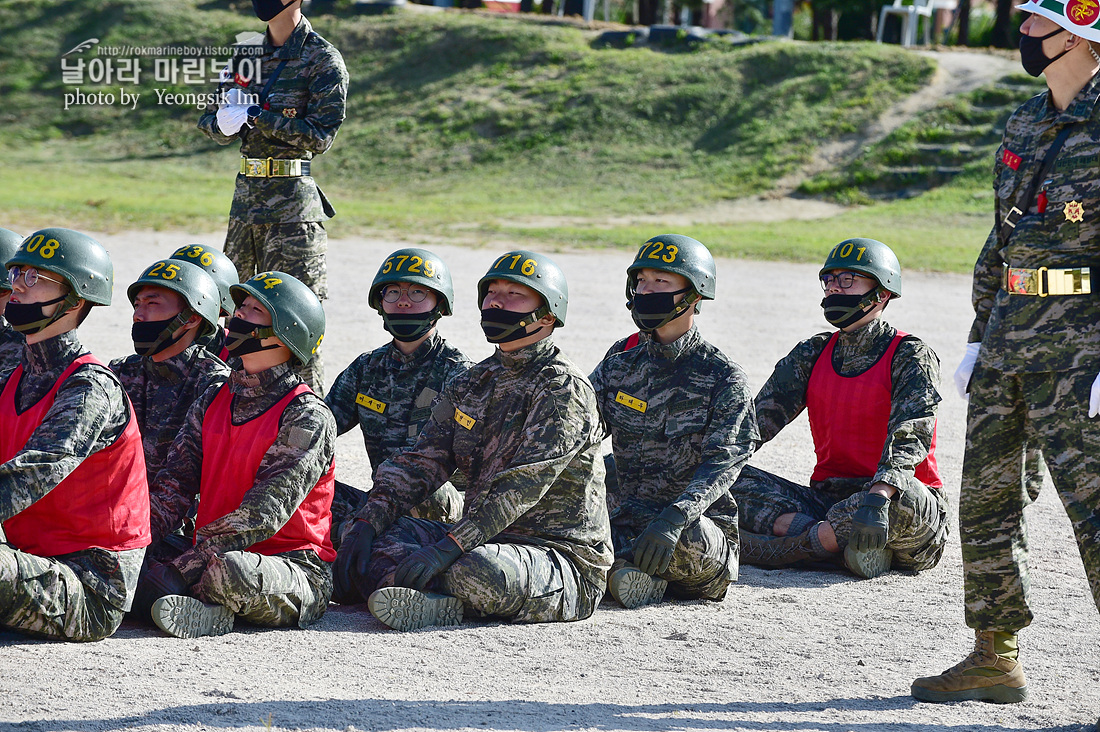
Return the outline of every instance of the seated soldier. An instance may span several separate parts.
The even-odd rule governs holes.
[[[76,641],[98,640],[113,635],[130,607],[145,549],[149,542],[149,494],[140,434],[134,413],[115,374],[83,348],[75,332],[94,306],[110,304],[114,268],[104,247],[83,233],[50,227],[30,235],[7,261],[13,291],[6,309],[8,321],[27,338],[20,364],[0,383],[0,553],[0,626],[39,636]]]
[[[307,364],[323,337],[326,319],[319,300],[305,285],[283,272],[263,272],[231,289],[237,309],[229,325],[228,348],[241,364],[225,385],[211,387],[194,404],[151,490],[163,506],[176,506],[176,521],[199,494],[194,545],[174,559],[151,569],[141,580],[160,598],[152,602],[152,619],[162,630],[179,637],[218,635],[231,631],[235,615],[255,624],[272,627],[305,627],[323,616],[331,594],[331,562],[336,558],[330,539],[334,467],[335,426],[329,409],[294,372],[293,364]]]
[[[220,298],[216,284],[203,269],[186,262],[162,259],[151,265],[126,291],[134,310],[132,333],[136,354],[110,362],[110,368],[119,378],[134,408],[143,441],[147,473],[150,483],[165,465],[169,449],[182,428],[190,406],[211,386],[219,386],[228,379],[229,368],[196,341],[217,329]],[[154,497],[151,507],[152,543],[146,553],[145,564],[175,556],[190,543],[190,537],[178,533],[182,526],[166,524],[167,515],[178,516],[178,507],[164,508]],[[168,541],[172,544],[162,552],[161,541]],[[140,597],[135,609],[142,610]]]
[[[336,569],[367,598],[370,611],[385,624],[400,630],[460,623],[464,611],[519,622],[573,621],[589,617],[603,596],[612,555],[600,452],[601,437],[594,395],[588,381],[552,342],[553,329],[564,324],[568,300],[565,276],[551,259],[528,251],[514,251],[499,258],[479,282],[478,293],[485,337],[498,346],[493,355],[449,381],[416,445],[379,465],[368,501],[342,545]],[[405,515],[446,481],[458,468],[468,480],[463,518],[452,525]]]
[[[626,295],[631,314],[641,333],[615,343],[590,376],[606,433],[612,436],[614,471],[609,469],[608,500],[616,558],[609,577],[609,594],[628,609],[661,600],[667,587],[676,598],[721,600],[738,572],[737,507],[728,490],[753,451],[757,434],[752,397],[744,370],[701,337],[693,322],[699,301],[714,298],[716,275],[714,260],[704,244],[685,236],[672,234],[653,237],[642,246],[627,271]]]
[[[876,240],[858,238],[842,242],[831,250],[820,273],[825,318],[840,330],[807,338],[781,360],[755,400],[762,443],[769,441],[806,408],[818,460],[807,488],[750,466],[745,468],[733,488],[740,512],[742,562],[767,568],[841,559],[849,570],[862,578],[873,578],[894,567],[916,571],[937,565],[948,536],[947,501],[935,461],[938,358],[924,342],[889,325],[881,316],[888,302],[901,296],[901,273],[897,258],[889,247]]]
[[[196,244],[182,246],[172,254],[171,259],[183,261],[202,267],[215,282],[219,290],[221,301],[220,318],[230,317],[236,308],[230,290],[231,286],[239,283],[238,271],[232,261],[222,252],[214,248]],[[228,361],[229,354],[225,344],[226,330],[219,325],[211,333],[202,335],[199,340],[208,350],[223,361]]]
[[[0,375],[13,369],[19,364],[25,340],[24,336],[14,329],[3,316],[5,306],[12,292],[12,288],[8,278],[6,268],[0,267]],[[0,264],[4,263],[14,255],[21,243],[22,237],[7,229],[0,228]]]
[[[338,376],[325,398],[335,417],[339,435],[359,425],[373,471],[396,452],[413,446],[430,416],[432,404],[450,378],[465,371],[472,363],[461,351],[446,342],[435,330],[439,318],[452,313],[453,289],[449,270],[439,257],[423,249],[400,249],[389,256],[379,268],[368,294],[368,304],[382,316],[385,329],[394,336],[390,343],[360,356]],[[409,514],[413,516],[451,523],[462,517],[462,495],[449,481]],[[351,521],[366,500],[366,493],[338,481],[334,503],[334,542],[342,533],[343,520]],[[364,601],[353,588],[342,588],[337,574],[334,598],[350,603]]]

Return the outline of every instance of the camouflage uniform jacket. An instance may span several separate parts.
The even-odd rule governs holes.
[[[703,339],[695,326],[671,344],[664,345],[643,334],[639,345],[624,351],[625,339],[615,343],[590,376],[606,435],[611,435],[618,479],[617,495],[607,496],[612,510],[629,503],[633,514],[656,514],[671,504],[681,511],[691,524],[713,507],[737,514],[729,489],[754,450],[758,436],[753,400],[744,371],[714,346]]]
[[[416,446],[379,465],[367,505],[357,514],[381,533],[460,469],[468,480],[464,516],[450,531],[466,552],[488,542],[526,544],[555,549],[567,555],[590,584],[602,588],[613,558],[600,452],[601,435],[593,391],[588,381],[548,337],[512,353],[496,352],[447,384]]]
[[[261,77],[249,83],[244,92],[258,96],[283,60],[288,60],[266,98],[267,106],[256,119],[254,128],[242,126],[238,133],[226,136],[217,127],[216,106],[209,107],[199,120],[198,127],[217,144],[226,145],[237,139],[241,140],[241,155],[250,158],[309,159],[330,149],[345,117],[345,106],[349,77],[340,53],[312,29],[311,25],[304,17],[281,48],[272,46],[266,36],[261,59]],[[312,176],[253,178],[238,175],[230,217],[253,224],[310,222],[321,221],[331,216]],[[221,85],[226,90],[235,84],[231,82]]]
[[[129,422],[129,412],[124,391],[113,373],[99,365],[87,365],[77,369],[57,390],[54,403],[21,452],[0,467],[0,521],[4,521],[21,512],[46,495],[91,455],[110,446],[119,438]],[[76,570],[82,583],[115,607],[127,610],[145,551],[137,550],[119,552],[91,548],[64,556],[64,561]],[[24,371],[16,399],[19,410],[27,410],[44,397],[74,360],[87,352],[74,332],[70,332],[24,347],[21,361]]]
[[[891,365],[892,392],[886,439],[878,467],[872,482],[881,481],[895,487],[903,487],[905,478],[913,479],[916,467],[928,456],[936,420],[937,405],[942,400],[937,391],[939,380],[939,360],[934,351],[917,338],[909,336],[899,344]],[[815,364],[833,333],[820,333],[800,343],[779,362],[755,400],[762,444],[769,441],[805,409],[807,386]],[[897,330],[878,317],[855,332],[841,332],[834,350],[833,366],[841,376],[857,376],[873,366],[885,353]]]
[[[974,268],[973,301],[976,315],[968,340],[982,343],[980,360],[983,365],[1008,373],[1063,371],[1083,366],[1095,370],[1100,362],[1100,302],[1096,293],[1100,261],[1100,85],[1100,75],[1091,80],[1064,111],[1057,111],[1049,101],[1049,90],[1027,101],[1010,116],[995,162],[996,219]],[[1069,268],[1092,266],[1093,294],[1040,297],[1010,294],[1001,287],[1003,266],[1023,268]],[[1020,219],[1006,244],[998,236],[1003,219],[1037,174],[1056,136],[1067,125],[1072,129],[1046,177],[1045,192],[1048,203],[1044,213],[1038,213],[1037,200]]]
[[[135,354],[110,362],[110,368],[119,378],[134,408],[142,438],[148,476],[151,483],[165,463],[170,447],[183,425],[189,408],[210,386],[223,384],[228,378],[230,370],[223,362],[200,345],[193,344],[179,354],[160,362]]]
[[[0,374],[10,371],[19,365],[25,343],[25,337],[8,324],[0,316]]]
[[[333,462],[336,432],[332,415],[320,397],[308,392],[291,401],[283,413],[277,438],[262,460],[252,488],[245,493],[239,508],[196,531],[196,549],[183,555],[179,568],[189,580],[196,581],[210,557],[232,551],[242,551],[273,536],[287,521]],[[202,465],[202,426],[206,411],[222,386],[210,387],[191,407],[181,430],[170,450],[166,464],[150,486],[154,541],[179,523],[200,492]],[[299,383],[299,377],[284,363],[252,375],[238,369],[230,374],[229,384],[233,397],[231,409],[233,421],[239,424],[256,417],[272,407]],[[328,563],[322,562],[315,552],[295,552],[304,556],[318,570],[327,572]],[[201,487],[207,491],[218,490],[214,485]]]
[[[466,371],[473,364],[461,351],[450,345],[438,333],[434,333],[412,353],[406,356],[391,343],[360,356],[338,376],[325,399],[335,418],[339,435],[359,424],[367,453],[374,471],[395,453],[413,446],[430,417],[432,404],[451,378]]]

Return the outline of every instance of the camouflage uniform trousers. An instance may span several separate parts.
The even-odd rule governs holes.
[[[687,525],[681,534],[667,570],[656,576],[669,582],[668,593],[675,598],[687,600],[692,599],[723,600],[728,587],[738,576],[738,550],[736,517],[705,516]],[[635,543],[648,524],[629,520],[623,514],[611,517],[612,538],[616,555],[611,572],[633,562]],[[732,538],[727,537],[732,531]]]
[[[829,521],[841,549],[847,547],[853,517],[872,478],[834,478],[804,486],[751,466],[745,466],[732,489],[737,502],[741,527],[756,534],[771,535],[776,519],[783,514],[794,513],[806,514],[819,521]],[[949,533],[947,496],[912,478],[899,487],[890,504],[890,524],[887,545],[894,553],[892,565],[895,569],[922,571],[935,567],[940,562]],[[1019,489],[1019,465],[1017,471],[1017,485]]]
[[[464,554],[428,586],[432,590],[459,598],[470,615],[502,618],[519,623],[532,623],[581,620],[590,616],[602,598],[604,589],[591,586],[564,554],[553,548],[529,544],[499,542],[484,544]],[[450,528],[449,524],[402,516],[385,534],[375,541],[372,551],[366,596],[379,587],[392,586],[396,567],[416,550],[443,540]]]
[[[293,276],[305,284],[323,301],[327,298],[327,234],[321,222],[253,224],[230,217],[224,249],[225,253],[236,266],[242,282],[257,273],[272,270],[284,272]],[[308,365],[295,367],[296,373],[320,396],[324,396],[324,377],[321,353],[319,348]]]
[[[123,620],[123,611],[81,581],[81,576],[93,578],[90,574],[81,571],[79,565],[66,562],[63,557],[43,557],[23,552],[5,543],[0,545],[0,626],[44,638],[82,642],[102,640],[115,632]],[[118,554],[130,554],[137,564],[145,549],[136,549]],[[102,552],[104,558],[110,557],[118,571],[118,561],[113,553]]]
[[[1100,423],[1087,417],[1091,385],[1096,375],[1094,368],[1062,372],[1011,374],[976,366],[971,382],[960,504],[960,531],[964,572],[966,625],[977,629],[1016,632],[1034,619],[1028,601],[1029,584],[1027,527],[1023,509],[1032,500],[1020,483],[1020,457],[1024,441],[1042,450],[1058,494],[1072,525],[1094,598],[1100,609]]]
[[[334,548],[338,550],[344,535],[350,530],[356,515],[366,504],[370,492],[361,490],[336,480],[332,509],[332,536]],[[449,524],[457,522],[462,517],[464,505],[464,496],[451,483],[447,482],[409,512],[410,516]]]

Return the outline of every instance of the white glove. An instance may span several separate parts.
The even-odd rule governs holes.
[[[1100,374],[1098,374],[1091,387],[1089,405],[1089,417],[1092,418],[1100,414]]]
[[[219,130],[226,136],[230,136],[236,134],[247,119],[248,105],[232,105],[220,108],[216,113],[216,117]]]
[[[255,97],[239,87],[234,86],[225,92],[224,97],[224,103],[219,106],[223,107],[239,105],[243,105],[247,106],[255,103]]]
[[[981,346],[980,342],[967,343],[964,356],[960,364],[954,373],[954,380],[956,388],[961,399],[968,400],[967,388],[974,369]]]

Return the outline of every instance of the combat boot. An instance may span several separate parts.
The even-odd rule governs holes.
[[[918,678],[911,685],[911,696],[923,701],[939,702],[970,700],[978,700],[996,703],[1014,703],[1024,701],[1027,697],[1027,688],[1021,662],[1007,655],[1016,653],[1016,634],[976,631],[975,648],[963,661],[937,676]],[[998,655],[996,646],[1000,646],[1004,655]]]
[[[233,612],[225,606],[205,603],[195,598],[184,595],[167,595],[155,601],[152,606],[151,613],[154,623],[165,632],[178,638],[191,638],[224,635],[232,630],[235,616]]]
[[[843,558],[845,567],[854,574],[865,579],[872,579],[890,571],[893,557],[893,552],[889,548],[856,550],[849,544],[844,551]]]
[[[612,571],[608,579],[608,590],[612,597],[624,607],[630,609],[650,604],[662,602],[667,586],[666,581],[650,575],[631,565],[627,565]]]
[[[441,594],[424,592],[404,587],[385,587],[372,592],[367,601],[368,609],[377,619],[389,627],[398,630],[407,631],[432,626],[445,626],[460,625],[463,615],[463,604],[458,598]]]
[[[740,530],[740,562],[761,567],[776,568],[794,566],[801,563],[819,559],[812,545],[809,531],[793,536],[776,536],[755,534]]]

